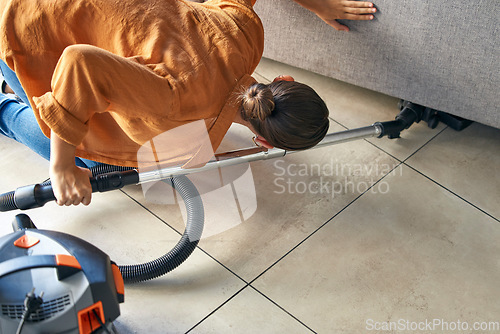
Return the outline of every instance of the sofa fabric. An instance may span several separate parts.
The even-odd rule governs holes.
[[[263,21],[265,32],[265,46],[264,57],[399,98],[495,127],[500,128],[500,68],[499,64],[500,54],[499,21],[500,0],[479,0],[472,2],[440,1],[378,0],[374,1],[378,11],[373,21],[340,21],[350,27],[350,32],[337,31],[319,19],[311,12],[290,0],[258,0],[255,9]]]

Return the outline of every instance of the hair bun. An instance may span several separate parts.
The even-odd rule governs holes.
[[[257,83],[248,88],[242,95],[242,103],[243,111],[242,115],[245,120],[256,119],[262,121],[272,114],[275,106],[273,93],[270,88],[266,85],[261,83]]]

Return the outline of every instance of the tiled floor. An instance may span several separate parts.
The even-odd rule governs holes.
[[[154,281],[126,286],[126,301],[115,324],[118,333],[298,333],[431,332],[431,324],[437,332],[453,332],[454,327],[479,322],[500,322],[500,154],[500,130],[476,124],[459,133],[441,124],[436,130],[418,123],[402,134],[399,140],[379,139],[362,140],[294,154],[281,159],[254,162],[239,169],[232,185],[203,194],[206,216],[205,233],[193,255],[176,270]],[[183,230],[185,210],[178,206],[147,202],[140,186],[128,186],[124,190],[95,195],[89,207],[60,208],[53,203],[28,212],[39,228],[56,230],[72,234],[91,242],[106,252],[120,265],[148,261],[161,255],[174,246]],[[279,74],[293,74],[297,80],[312,85],[327,102],[331,112],[331,132],[393,119],[398,112],[396,99],[263,59],[255,74],[258,79],[268,82]],[[46,179],[48,163],[12,141],[0,137],[2,164],[0,193]],[[223,149],[252,146],[249,133],[235,126],[224,141]],[[10,233],[10,223],[16,212],[0,213],[0,235]],[[382,330],[391,322],[393,330]]]

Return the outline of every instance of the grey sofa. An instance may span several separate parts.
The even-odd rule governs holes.
[[[266,35],[264,57],[363,87],[481,123],[500,128],[500,51],[499,22],[500,0],[455,1],[403,0],[374,0],[378,12],[374,21],[340,21],[350,27],[350,32],[339,32],[327,25],[313,14],[291,0],[258,0],[255,9],[263,21]]]

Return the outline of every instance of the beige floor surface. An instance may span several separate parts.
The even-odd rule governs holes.
[[[225,182],[220,188],[203,190],[206,219],[205,233],[193,255],[176,270],[154,281],[126,286],[126,302],[121,305],[121,315],[115,322],[117,333],[398,333],[402,332],[429,333],[432,324],[435,332],[451,333],[455,326],[500,325],[500,220],[500,130],[475,123],[460,133],[442,124],[432,130],[424,124],[415,124],[397,140],[377,139],[362,140],[293,154],[279,159],[259,161],[222,172]],[[185,209],[178,205],[162,204],[158,194],[166,189],[160,184],[145,195],[141,186],[129,186],[122,190],[95,195],[89,207],[59,207],[53,203],[27,212],[39,227],[69,233],[95,244],[120,265],[148,261],[163,254],[174,246],[184,228]],[[315,88],[326,101],[330,110],[332,132],[369,125],[377,121],[392,120],[398,112],[397,99],[263,59],[254,76],[267,83],[280,74],[289,74]],[[0,136],[0,153],[2,158],[1,193],[45,180],[48,174],[48,163],[17,143]],[[250,133],[235,125],[223,142],[222,149],[252,146]],[[0,213],[0,236],[11,232],[10,222],[17,212]],[[199,176],[194,182],[220,177],[219,173]]]

